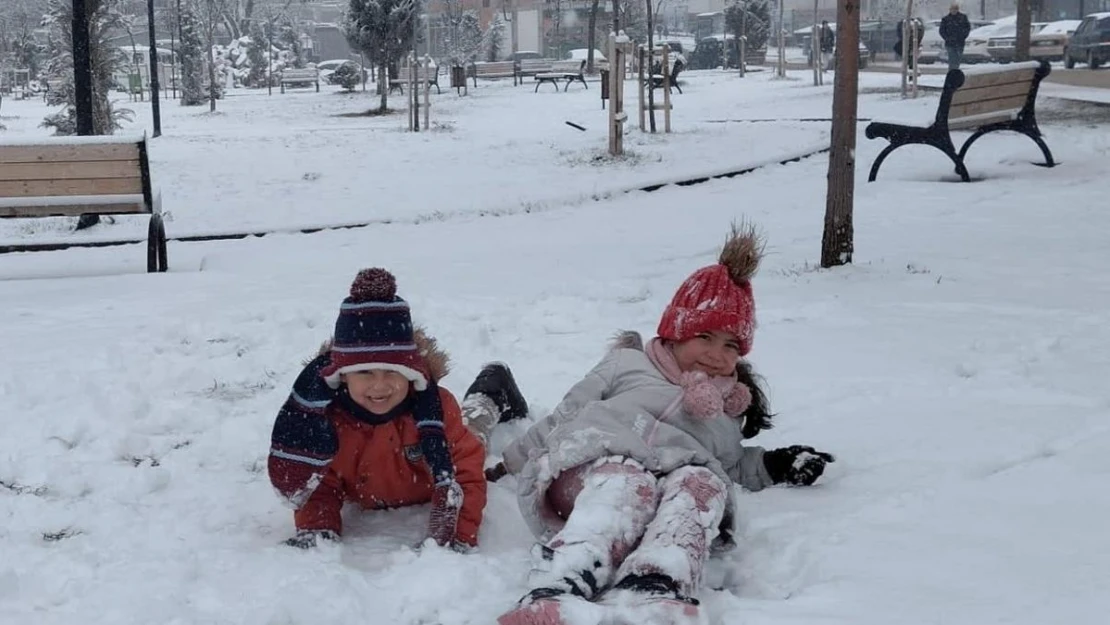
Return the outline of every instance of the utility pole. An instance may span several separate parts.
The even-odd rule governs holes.
[[[78,135],[94,135],[93,114],[92,72],[90,54],[90,31],[86,4],[86,0],[73,0],[72,23],[72,50],[74,74],[76,129]]]
[[[827,201],[821,255],[821,266],[825,268],[851,263],[854,249],[853,211],[854,199],[856,135],[857,131],[860,17],[858,0],[839,0],[837,19],[837,68],[834,79],[831,143],[827,181]]]
[[[158,66],[154,5],[154,0],[147,0],[148,17],[150,73],[150,83],[153,125],[152,139],[161,136]]]

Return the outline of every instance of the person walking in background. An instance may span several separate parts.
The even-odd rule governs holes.
[[[971,30],[970,23],[966,15],[960,12],[960,7],[958,3],[952,3],[948,14],[940,22],[939,33],[945,44],[947,53],[949,70],[959,69],[966,41]]]

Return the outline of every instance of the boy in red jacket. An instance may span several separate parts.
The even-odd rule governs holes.
[[[302,371],[275,422],[268,465],[271,482],[293,509],[297,534],[286,543],[301,548],[314,547],[319,539],[338,539],[342,531],[341,507],[347,501],[369,510],[432,503],[426,536],[439,544],[464,551],[477,545],[487,487],[483,469],[485,454],[484,444],[464,425],[458,402],[450,392],[437,386],[437,381],[446,374],[447,356],[436,348],[435,341],[413,327],[408,304],[396,294],[396,281],[389,272],[377,268],[360,271],[341,307],[331,344]],[[486,368],[467,394],[483,393],[507,416],[528,411],[508,371]]]

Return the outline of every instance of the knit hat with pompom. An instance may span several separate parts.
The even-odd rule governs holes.
[[[415,391],[424,391],[428,386],[429,374],[427,366],[414,340],[414,331],[408,303],[396,295],[396,280],[390,272],[381,268],[360,270],[352,283],[349,295],[343,302],[336,322],[330,354],[330,364],[320,372],[330,388],[338,388],[341,374],[379,369],[396,371],[412,382]]]
[[[741,355],[747,355],[751,351],[755,327],[754,298],[750,281],[758,267],[765,244],[752,224],[734,224],[719,257],[718,263],[697,270],[684,281],[663,313],[657,331],[660,338],[676,341],[684,341],[704,332],[723,331],[735,336],[740,344]]]

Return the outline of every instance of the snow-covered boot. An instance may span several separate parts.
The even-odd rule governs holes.
[[[484,366],[466,392],[466,396],[478,393],[484,394],[493,400],[499,411],[499,422],[507,421],[526,417],[528,413],[528,406],[508,366],[500,362],[492,362]]]
[[[533,590],[520,600],[517,607],[498,618],[498,625],[597,625],[603,616],[603,608],[587,601],[584,597],[568,592],[564,588],[542,587]]]
[[[645,575],[629,575],[620,581],[598,599],[597,603],[605,608],[605,616],[602,620],[603,625],[707,625],[709,619],[701,612],[698,599],[683,595],[677,582],[665,574],[654,573]]]

